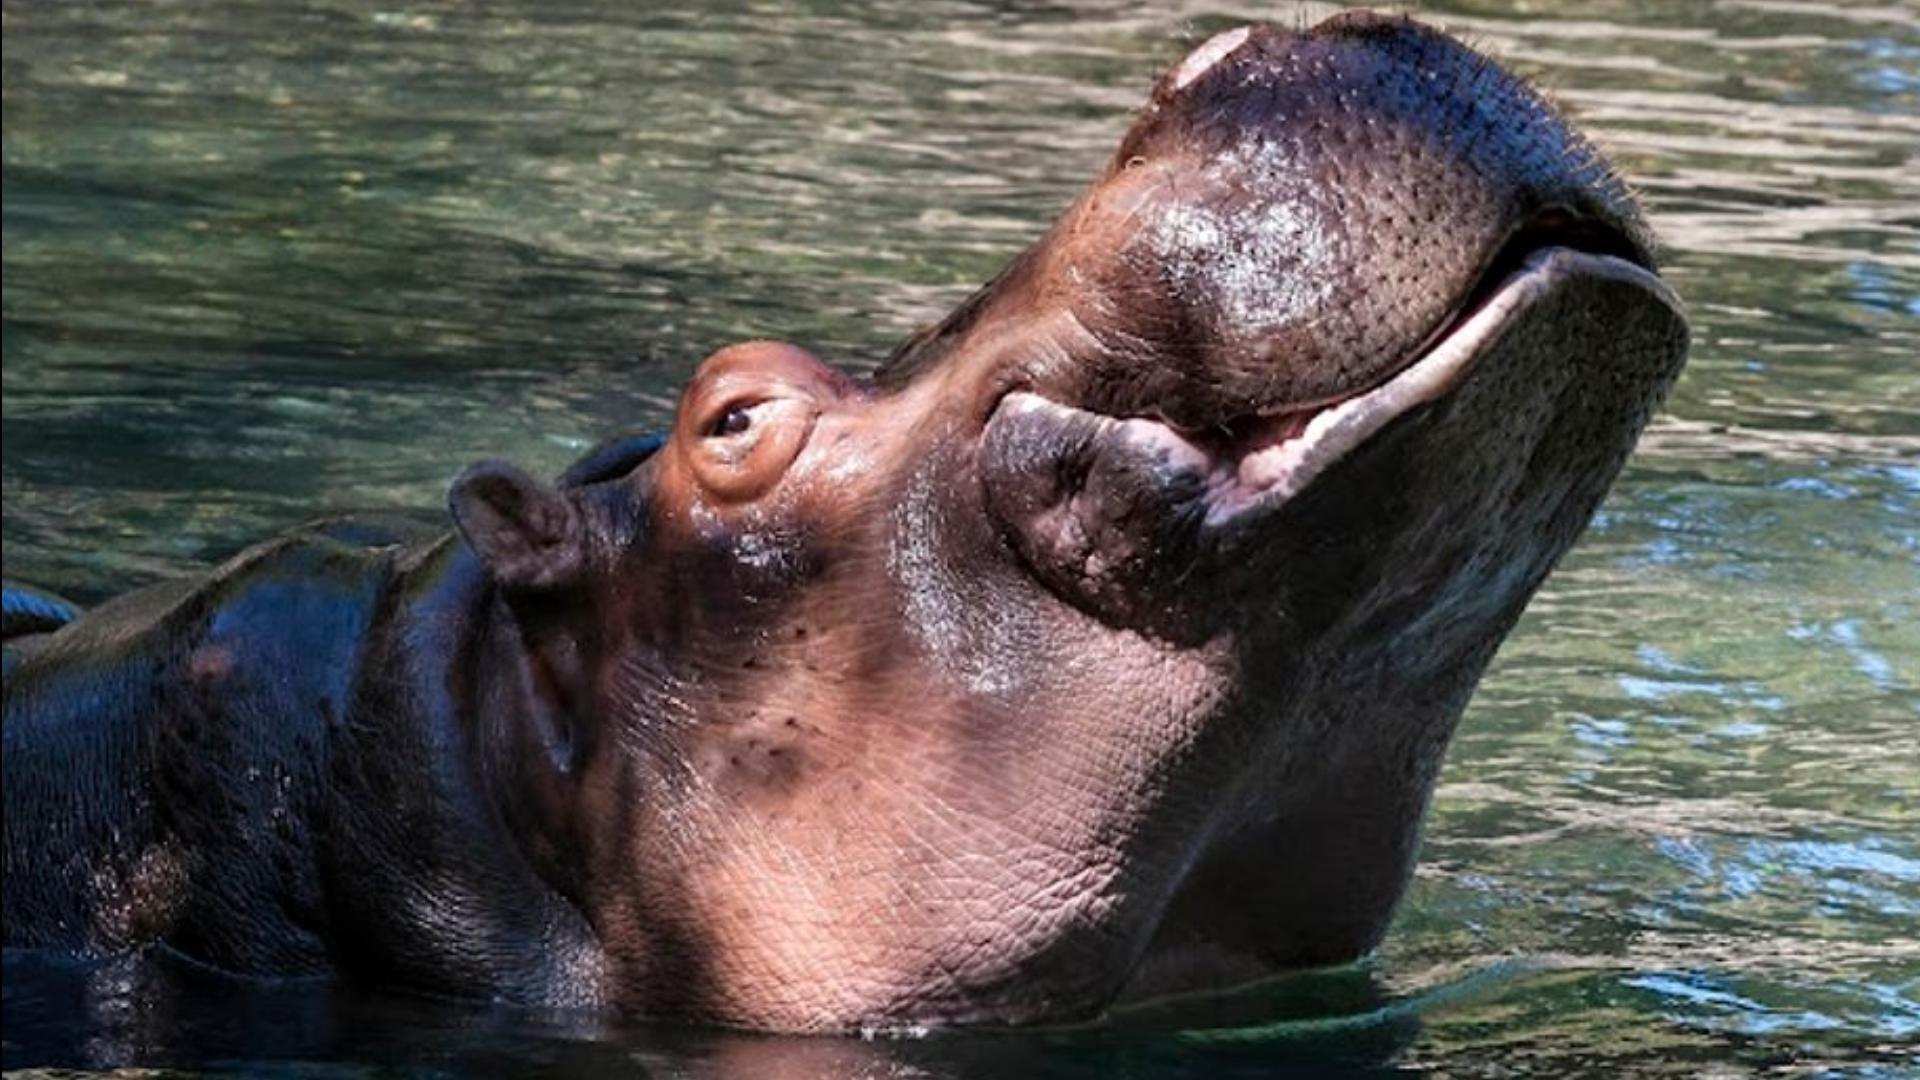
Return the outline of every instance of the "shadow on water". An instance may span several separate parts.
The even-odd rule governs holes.
[[[787,1037],[674,1027],[615,1025],[594,1018],[348,993],[327,982],[261,983],[230,978],[165,955],[88,964],[14,949],[5,957],[5,1068],[173,1068],[212,1074],[305,1075],[324,1062],[326,1075],[516,1075],[730,1077],[923,1077],[932,1080],[1009,1077],[1364,1077],[1417,1075],[1419,1071],[1391,1063],[1418,1035],[1422,1012],[1496,990],[1517,972],[1496,967],[1410,999],[1392,1000],[1367,969],[1354,967],[1302,974],[1223,998],[1151,1006],[1094,1026],[1041,1031],[896,1033],[861,1038]]]

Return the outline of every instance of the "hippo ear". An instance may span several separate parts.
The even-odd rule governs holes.
[[[505,461],[484,461],[467,468],[453,483],[449,496],[450,510],[460,532],[497,581],[511,588],[548,589],[569,585],[579,577],[585,564],[585,532],[580,514],[570,500]]]

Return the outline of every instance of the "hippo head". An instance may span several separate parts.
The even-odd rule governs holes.
[[[909,341],[869,380],[843,375],[795,346],[755,342],[721,350],[692,379],[666,442],[549,489],[502,465],[477,466],[456,485],[452,505],[523,657],[491,675],[518,702],[494,787],[531,863],[583,913],[605,953],[602,994],[631,1011],[791,1029],[1075,1017],[1135,994],[1197,988],[1359,955],[1376,942],[1406,881],[1442,750],[1484,666],[1544,576],[1582,530],[1683,359],[1687,334],[1675,300],[1651,269],[1648,235],[1626,190],[1598,154],[1526,86],[1450,38],[1405,20],[1348,14],[1301,33],[1257,26],[1215,36],[1166,75],[1104,172],[1051,231],[946,320]]]

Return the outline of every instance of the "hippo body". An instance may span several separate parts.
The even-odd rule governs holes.
[[[5,890],[7,943],[110,955],[158,941],[194,959],[243,974],[314,975],[345,968],[372,978],[466,994],[558,1003],[581,1000],[591,977],[540,983],[589,951],[581,918],[535,879],[472,779],[470,764],[487,732],[466,730],[473,670],[484,662],[485,578],[471,554],[445,536],[408,545],[389,533],[330,524],[297,532],[246,551],[203,579],[163,584],[113,600],[30,648],[6,689]]]
[[[156,586],[11,644],[5,695],[5,943],[106,955],[158,948],[240,974],[331,976],[417,991],[792,1030],[1075,1019],[1130,998],[1227,986],[1282,970],[1355,958],[1376,944],[1411,873],[1422,818],[1450,733],[1501,638],[1591,516],[1685,357],[1686,328],[1632,201],[1601,158],[1524,85],[1451,39],[1408,21],[1353,13],[1302,33],[1250,27],[1214,37],[1166,75],[1105,172],[1050,232],[942,323],[910,338],[870,380],[848,377],[795,346],[756,341],[719,350],[693,378],[668,435],[611,442],[549,487],[498,461],[473,466],[451,488],[452,533],[418,536],[333,523],[253,548],[201,580]]]

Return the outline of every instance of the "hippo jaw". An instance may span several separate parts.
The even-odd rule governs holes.
[[[1009,537],[1040,575],[1069,594],[1086,593],[1097,608],[1113,613],[1138,600],[1135,594],[1166,569],[1111,578],[1137,556],[1184,558],[1177,572],[1186,577],[1206,551],[1257,543],[1260,523],[1401,416],[1444,399],[1473,373],[1479,361],[1543,305],[1599,289],[1642,295],[1651,319],[1679,312],[1678,300],[1654,273],[1624,258],[1555,245],[1533,250],[1516,270],[1502,274],[1413,359],[1380,383],[1346,397],[1266,415],[1257,412],[1198,433],[1160,418],[1110,416],[1064,404],[1030,390],[1010,390],[997,404],[983,435],[989,502],[1008,527]],[[1613,361],[1602,352],[1590,361],[1603,369]]]
[[[1099,441],[1112,441],[1112,454],[1159,460],[1169,484],[1199,493],[1201,524],[1214,530],[1278,507],[1400,415],[1444,397],[1465,378],[1489,346],[1543,297],[1582,276],[1629,283],[1677,310],[1679,301],[1656,275],[1624,259],[1554,246],[1537,252],[1424,353],[1380,385],[1345,398],[1271,415],[1255,415],[1243,424],[1244,433],[1227,439],[1188,434],[1168,422],[1142,417],[1114,418],[1059,404],[1031,391],[1010,392],[997,407],[1008,414],[1004,422],[1017,425],[1024,414],[1042,413],[1050,425],[1093,424]]]

